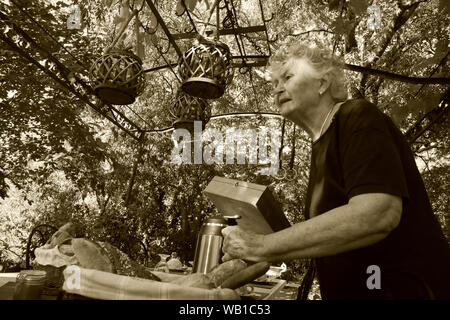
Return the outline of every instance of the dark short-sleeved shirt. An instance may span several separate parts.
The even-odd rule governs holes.
[[[379,242],[369,246],[330,256],[315,259],[323,299],[357,299],[422,298],[433,297],[439,299],[450,299],[450,247],[433,212],[419,171],[416,165],[414,157],[404,136],[391,120],[374,105],[362,99],[346,101],[335,115],[329,128],[312,146],[311,166],[305,212],[308,219],[347,204],[351,198],[357,195],[369,193],[385,193],[401,197],[403,202],[402,218],[398,226],[385,238]],[[381,289],[368,289],[367,280],[374,272],[366,269],[373,264],[380,267]]]

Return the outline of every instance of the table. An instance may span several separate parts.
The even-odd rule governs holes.
[[[286,280],[276,279],[267,282],[252,282],[238,289],[237,290],[243,300],[295,300],[297,296],[298,284],[286,282]],[[15,281],[18,273],[0,273],[0,300],[13,300],[13,296],[15,287]],[[167,281],[180,277],[180,274],[167,274],[155,272],[162,280]],[[57,294],[44,294],[42,296],[42,300],[57,300]]]
[[[0,300],[13,300],[13,295],[14,295],[16,276],[17,278],[18,273],[0,273]],[[58,290],[56,288],[53,292],[49,290],[45,292],[41,295],[41,300],[57,300],[57,294]]]
[[[1,273],[0,276],[0,300],[12,300],[15,284],[15,280],[18,274],[19,273]]]
[[[299,284],[288,282],[285,280],[274,278],[276,279],[270,279],[265,282],[258,282],[254,281],[245,285],[240,288],[236,289],[243,300],[296,300],[297,297]],[[167,282],[178,279],[186,275],[174,272],[170,272],[168,273],[160,271],[151,270],[155,275],[159,277],[162,281]]]
[[[294,283],[290,283],[285,280],[279,279],[275,279],[268,282],[252,282],[238,289],[238,292],[242,292],[241,297],[244,300],[248,299],[255,300],[295,300],[298,293],[298,289],[299,285]]]

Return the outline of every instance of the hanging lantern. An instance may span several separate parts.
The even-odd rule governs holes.
[[[99,98],[108,103],[119,105],[123,105],[132,104],[138,96],[142,93],[145,86],[145,75],[143,71],[141,59],[128,50],[115,50],[111,50],[95,61],[90,70],[90,76],[91,84]]]
[[[195,97],[188,95],[181,90],[178,90],[176,97],[176,101],[169,110],[171,117],[173,121],[173,128],[178,129],[183,128],[188,130],[189,132],[193,132],[194,128],[194,121],[202,121],[202,131],[205,127],[209,121],[211,116],[211,111],[209,106],[207,102],[203,99]]]
[[[216,99],[222,96],[227,85],[230,84],[233,77],[233,70],[230,66],[232,57],[229,49],[227,45],[218,41],[203,41],[186,51],[180,59],[179,64],[179,72],[183,81],[181,87],[183,91],[192,96],[207,99]]]

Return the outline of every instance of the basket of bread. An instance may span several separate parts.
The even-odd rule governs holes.
[[[235,289],[263,275],[269,268],[269,264],[265,262],[250,265],[243,260],[235,259],[224,262],[211,269],[207,274],[195,273],[186,275],[165,273],[151,270],[133,261],[125,254],[115,247],[105,242],[97,242],[87,239],[74,237],[70,223],[59,229],[45,245],[35,250],[35,268],[47,271],[47,285],[59,289],[65,296],[107,300],[230,300],[241,299]]]

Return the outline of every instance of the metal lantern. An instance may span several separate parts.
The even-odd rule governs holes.
[[[222,96],[226,87],[231,81],[233,77],[233,70],[230,66],[232,58],[230,50],[226,44],[216,41],[203,41],[185,52],[179,61],[179,72],[183,81],[181,87],[183,91],[192,96],[207,99],[216,99]]]
[[[90,80],[95,92],[103,101],[117,105],[123,105],[132,104],[138,96],[142,93],[145,86],[145,75],[142,68],[142,63],[141,59],[128,50],[111,50],[95,61],[90,70]]]
[[[195,97],[188,95],[181,90],[178,90],[176,97],[176,101],[169,110],[171,116],[173,121],[173,125],[175,129],[183,128],[188,130],[189,132],[193,132],[194,128],[194,121],[202,121],[202,131],[205,127],[209,121],[211,116],[211,111],[209,106],[207,102],[203,99]]]

